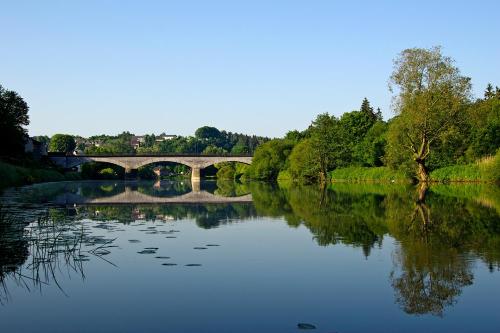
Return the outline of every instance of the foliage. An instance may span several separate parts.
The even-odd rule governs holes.
[[[107,179],[114,179],[118,176],[114,169],[107,167],[109,168],[105,168],[99,171],[99,175],[104,178]]]
[[[89,162],[91,163],[86,163],[81,166],[81,172],[82,178],[87,179],[123,179],[124,175],[124,170],[122,167],[112,164],[108,163],[94,162]]]
[[[76,143],[73,136],[65,134],[57,134],[53,135],[50,141],[49,147],[48,147],[50,152],[70,153],[73,152],[76,147]]]
[[[306,183],[310,183],[318,181],[318,178],[320,174],[320,165],[315,155],[316,153],[311,139],[306,139],[299,142],[293,149],[288,159],[288,166],[287,171],[290,179]],[[284,179],[285,175],[281,173],[281,178]]]
[[[438,169],[431,172],[430,177],[432,181],[451,182],[484,181],[487,182],[500,182],[500,149],[495,156],[484,158],[475,163],[464,165],[454,165]]]
[[[0,156],[13,156],[22,155],[24,152],[24,148],[26,132],[25,126],[29,124],[28,112],[29,108],[26,102],[16,92],[4,89],[0,84],[0,139],[2,143],[0,146]]]
[[[54,169],[42,168],[31,168],[23,167],[2,162],[0,162],[0,188],[30,184],[43,182],[47,182],[79,179],[80,177],[73,173],[63,174]]]
[[[337,127],[338,135],[336,139],[342,144],[340,146],[342,149],[335,167],[342,167],[354,164],[363,164],[363,159],[359,152],[362,148],[360,145],[376,121],[376,116],[371,111],[371,107],[366,111],[354,111],[343,114],[339,120]]]
[[[136,153],[130,142],[133,136],[130,132],[124,132],[116,136],[107,136],[103,135],[90,137],[89,141],[97,143],[99,145],[90,145],[85,148],[85,154],[92,155],[102,155],[125,154],[132,154]]]
[[[394,70],[391,76],[391,87],[397,87],[398,91],[395,96],[395,111],[398,116],[391,125],[400,132],[403,146],[412,153],[412,157],[418,167],[418,174],[419,180],[424,182],[428,180],[426,161],[433,148],[436,140],[453,125],[458,122],[470,98],[470,92],[471,86],[469,78],[461,76],[459,69],[454,66],[451,58],[443,56],[439,47],[435,47],[431,49],[405,49],[394,62]]]
[[[253,157],[252,164],[247,168],[246,177],[250,179],[261,180],[276,180],[277,177],[280,171],[284,169],[287,158],[293,147],[293,142],[282,139],[275,139],[262,144],[257,148]]]
[[[385,153],[387,141],[386,134],[388,126],[385,122],[378,120],[373,124],[359,142],[354,147],[352,152],[354,164],[365,166],[378,167],[383,165],[383,160]]]
[[[336,169],[330,172],[330,177],[333,182],[361,182],[365,181],[374,182],[410,182],[410,179],[403,173],[399,171],[394,170],[387,167],[348,167],[346,168],[342,168]]]
[[[227,151],[220,147],[218,147],[214,145],[209,145],[203,150],[202,154],[205,155],[227,155]]]
[[[208,126],[204,126],[199,128],[195,131],[195,137],[199,139],[202,139],[214,141],[218,140],[221,136],[221,133],[217,128]]]
[[[325,182],[327,177],[328,170],[334,168],[343,161],[345,156],[343,147],[345,147],[338,137],[338,132],[336,127],[337,123],[337,119],[327,113],[325,113],[317,116],[317,117],[312,123],[309,130],[311,137],[311,143],[313,151],[312,157],[314,158],[314,163],[318,165],[318,178],[320,182]]]
[[[234,163],[219,163],[221,164],[217,165],[218,170],[216,176],[217,174],[217,179],[226,180],[234,180],[235,178],[235,172],[236,172],[235,168]]]

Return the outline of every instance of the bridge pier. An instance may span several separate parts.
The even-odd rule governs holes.
[[[127,180],[135,179],[137,176],[137,169],[133,169],[128,167],[126,167],[124,173],[124,178]]]
[[[200,182],[201,178],[201,169],[200,167],[192,166],[191,171],[191,180],[193,183],[196,182]]]
[[[201,183],[198,179],[198,181],[192,180],[191,183],[192,187],[192,191],[193,193],[197,193],[201,191]]]

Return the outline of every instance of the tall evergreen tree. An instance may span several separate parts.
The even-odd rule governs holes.
[[[366,97],[365,97],[362,102],[360,110],[363,113],[367,115],[372,119],[375,120],[377,117],[375,113],[374,112],[373,107],[371,107],[370,103]]]
[[[488,83],[487,87],[486,88],[484,93],[484,97],[485,99],[489,99],[495,96],[495,93],[492,85],[490,84],[492,83]]]

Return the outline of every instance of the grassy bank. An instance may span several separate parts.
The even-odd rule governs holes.
[[[472,164],[462,165],[456,165],[442,168],[432,171],[430,175],[431,180],[437,182],[500,182],[500,151],[494,156],[484,158]]]
[[[0,188],[4,188],[14,186],[20,186],[35,183],[56,181],[73,180],[80,179],[79,175],[74,173],[63,174],[53,169],[35,168],[22,167],[10,164],[4,162],[0,162]]]
[[[393,170],[387,167],[348,167],[346,168],[341,168],[333,170],[329,174],[332,182],[379,182],[383,183],[388,182],[407,183],[411,182],[411,179],[403,173],[398,171]]]

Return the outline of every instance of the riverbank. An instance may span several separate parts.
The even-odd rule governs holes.
[[[80,175],[76,173],[66,173],[64,174],[54,169],[38,167],[24,167],[4,162],[0,162],[0,189],[8,187],[27,185],[35,183],[59,181],[72,180],[77,180],[81,179]]]
[[[369,182],[392,183],[411,183],[412,179],[400,171],[393,170],[387,167],[349,167],[345,168],[339,168],[328,173],[332,182]]]
[[[497,155],[484,158],[472,164],[459,165],[455,165],[433,170],[430,174],[430,178],[431,182],[443,183],[458,182],[495,183],[500,183],[500,153],[495,154]],[[345,182],[350,182],[354,183],[359,182],[390,183],[409,183],[414,181],[411,177],[399,171],[393,170],[387,167],[349,167],[332,170],[329,174],[332,183]]]
[[[494,156],[485,158],[472,164],[450,166],[435,170],[429,174],[432,181],[441,182],[477,182],[496,183],[500,182],[500,153],[498,153]]]

